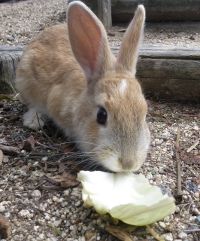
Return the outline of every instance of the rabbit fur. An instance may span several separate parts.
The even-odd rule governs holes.
[[[26,47],[16,72],[16,86],[24,103],[30,108],[24,115],[24,125],[36,130],[43,125],[41,114],[47,114],[59,126],[63,129],[66,135],[74,139],[82,152],[86,154],[93,162],[97,163],[114,172],[135,171],[139,169],[146,158],[150,140],[150,133],[146,122],[147,104],[138,81],[135,77],[139,46],[142,38],[145,19],[145,10],[143,5],[139,5],[131,22],[123,38],[119,53],[117,57],[113,55],[109,46],[106,32],[102,23],[86,5],[79,1],[69,3],[67,14],[67,23],[54,26],[46,29]],[[99,124],[97,120],[98,112],[101,107],[106,111],[107,117],[105,125]]]

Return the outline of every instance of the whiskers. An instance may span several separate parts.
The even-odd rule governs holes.
[[[84,152],[77,151],[73,152],[69,152],[65,154],[64,155],[60,160],[60,162],[64,162],[66,167],[70,164],[70,171],[73,171],[78,169],[85,170],[91,170],[89,171],[97,170],[101,169],[101,167],[99,163],[97,162],[96,157],[96,153],[94,152]],[[68,163],[69,160],[72,160],[71,163]]]

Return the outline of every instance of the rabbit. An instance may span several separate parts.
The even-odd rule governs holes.
[[[43,125],[41,114],[47,114],[63,130],[66,135],[74,140],[81,151],[86,154],[92,161],[113,172],[133,172],[138,170],[146,159],[150,140],[150,133],[146,122],[147,104],[140,85],[135,76],[139,48],[143,33],[145,18],[145,10],[143,5],[138,5],[133,19],[129,25],[122,41],[118,56],[116,57],[112,54],[104,26],[94,13],[83,3],[79,1],[74,1],[68,5],[67,14],[67,23],[57,25],[46,29],[34,40],[27,46],[23,54],[16,73],[16,86],[24,102],[29,108],[28,112],[24,114],[23,125],[36,130]]]

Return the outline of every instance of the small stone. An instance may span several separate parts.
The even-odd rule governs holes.
[[[59,227],[62,221],[63,220],[57,220],[56,221],[55,220],[53,224],[55,227]]]
[[[166,228],[166,224],[163,222],[159,222],[159,226],[165,229]]]
[[[53,198],[52,198],[54,202],[59,203],[59,198],[57,196],[53,196]]]
[[[180,232],[178,235],[178,236],[180,239],[184,239],[187,238],[187,234],[184,232]]]
[[[37,230],[41,227],[37,226],[35,226],[33,227],[34,231],[39,231]]]
[[[178,213],[180,212],[180,210],[179,206],[176,206],[176,208],[175,212]]]
[[[166,241],[173,241],[173,237],[171,233],[167,233],[162,235]]]
[[[68,189],[63,192],[64,194],[64,196],[68,196],[70,193],[70,191]]]
[[[0,213],[6,212],[4,211],[6,210],[5,205],[4,207],[1,203],[0,205]]]
[[[199,130],[199,126],[195,124],[193,128],[194,130],[198,131]]]
[[[27,210],[22,210],[19,212],[19,216],[26,218],[31,218],[33,215]]]
[[[147,174],[147,177],[150,181],[153,177],[153,176],[150,172]]]
[[[59,240],[55,237],[51,237],[50,240],[51,241],[57,241]]]
[[[69,228],[72,232],[74,230],[74,226],[70,226]]]
[[[43,160],[44,162],[48,160],[48,158],[49,157],[45,156],[42,158],[42,162]]]
[[[200,197],[200,193],[199,192],[195,192],[194,195],[197,199]]]
[[[192,209],[193,214],[198,215],[196,216],[200,215],[200,212],[196,207]]]
[[[184,200],[188,200],[188,196],[186,195],[184,195],[182,196]]]
[[[33,198],[37,198],[37,199],[41,198],[42,195],[40,191],[38,190],[34,190],[31,195]]]
[[[195,40],[195,38],[192,34],[189,38],[191,40]]]
[[[195,221],[199,224],[200,224],[200,215],[196,217]]]
[[[44,240],[45,237],[43,233],[41,234],[39,234],[39,239]]]
[[[78,240],[81,241],[85,241],[85,237],[83,236],[81,236],[81,238],[80,236]]]
[[[50,217],[48,213],[45,213],[45,220],[50,220]]]

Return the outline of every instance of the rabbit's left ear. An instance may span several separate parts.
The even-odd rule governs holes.
[[[117,64],[116,68],[122,71],[129,71],[133,73],[135,76],[136,70],[136,64],[137,64],[139,48],[141,40],[143,36],[143,32],[145,19],[145,9],[143,5],[139,5],[136,10],[135,15],[133,19],[129,25],[127,30],[126,31],[122,41],[119,54],[117,60]]]
[[[88,82],[95,80],[102,76],[107,69],[111,67],[112,63],[112,54],[110,48],[108,44],[107,35],[103,25],[93,12],[89,9],[86,5],[79,1],[76,1],[69,4],[68,13],[68,25],[69,37],[73,53],[76,59],[79,63],[84,71]]]

